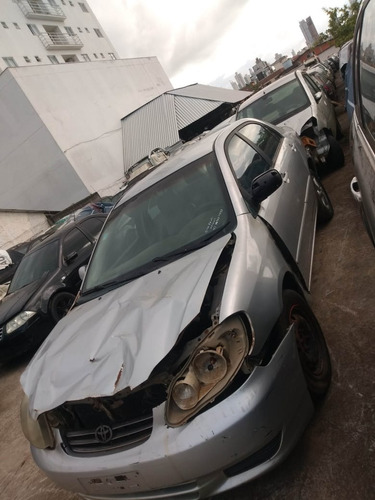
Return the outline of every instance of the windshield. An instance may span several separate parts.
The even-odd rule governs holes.
[[[282,86],[264,95],[261,95],[258,100],[251,103],[246,107],[238,112],[237,119],[246,118],[254,118],[263,120],[275,124],[279,123],[296,114],[309,106],[310,102],[306,93],[298,79],[295,79]]]
[[[215,155],[212,153],[194,162],[165,178],[115,209],[106,223],[98,241],[83,284],[82,294],[106,285],[110,286],[114,280],[126,281],[161,266],[160,262],[167,262],[208,243],[231,231],[234,226],[234,215]]]
[[[59,244],[58,239],[49,243],[25,255],[19,265],[11,282],[8,292],[9,294],[39,279],[44,275],[58,268],[59,266]]]

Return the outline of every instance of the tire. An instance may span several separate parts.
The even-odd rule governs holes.
[[[56,323],[66,315],[69,311],[75,300],[75,295],[71,293],[66,291],[62,291],[55,294],[52,298],[49,305],[50,315],[53,321]]]
[[[318,177],[312,174],[312,179],[314,186],[317,198],[318,209],[317,212],[317,220],[318,224],[324,224],[330,221],[334,214],[334,209],[330,199],[324,187]]]
[[[329,167],[329,168],[336,169],[343,167],[345,162],[344,155],[343,151],[340,145],[334,137],[330,135],[327,135],[327,139],[330,145],[330,149],[326,158],[326,161]]]
[[[330,357],[326,342],[318,321],[308,304],[302,296],[293,290],[284,290],[283,295],[283,301],[284,307],[281,319],[282,328],[289,328],[294,322],[296,329],[296,340],[297,348],[302,369],[308,390],[314,403],[318,403],[326,394],[330,385],[332,373]]]

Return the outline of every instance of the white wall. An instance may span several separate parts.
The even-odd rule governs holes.
[[[41,233],[50,227],[44,214],[32,213],[23,213],[1,212],[0,210],[0,248],[6,249],[19,243],[22,243],[29,240],[34,236]]]
[[[169,80],[156,57],[59,65],[54,65],[23,68],[11,68],[7,70],[12,74],[33,108],[90,193],[100,192],[119,182],[124,177],[122,145],[121,118],[135,110],[156,97],[173,88]]]

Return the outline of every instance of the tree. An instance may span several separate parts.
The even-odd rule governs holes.
[[[334,39],[336,45],[338,48],[353,37],[355,25],[360,5],[360,1],[355,1],[350,5],[345,5],[340,8],[333,8],[323,9],[329,18],[327,34]]]

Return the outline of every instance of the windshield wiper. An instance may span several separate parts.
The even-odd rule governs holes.
[[[140,273],[135,273],[132,275],[114,280],[102,283],[82,292],[80,296],[84,296],[100,291],[105,290],[119,286],[130,282],[144,275],[146,273],[144,272],[138,272]]]
[[[228,221],[223,227],[216,231],[210,234],[210,235],[194,244],[192,244],[181,249],[181,248],[177,249],[162,256],[158,256],[152,259],[152,262],[167,262],[174,259],[176,257],[182,256],[197,250],[205,246],[216,237],[218,236],[218,233],[223,232],[226,227],[232,222]]]

